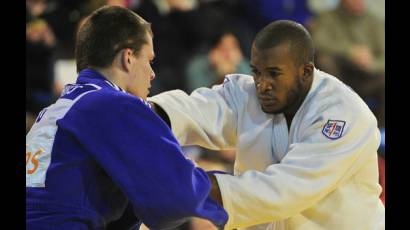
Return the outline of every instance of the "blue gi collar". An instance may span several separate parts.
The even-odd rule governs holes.
[[[89,68],[81,71],[80,72],[77,79],[76,83],[79,84],[85,84],[90,83],[98,85],[102,87],[107,87],[112,88],[116,90],[121,91],[128,94],[125,90],[121,89],[121,88],[110,81],[103,75],[97,71]],[[148,102],[137,96],[134,97],[136,97],[147,106],[151,109],[152,109],[151,105]]]
[[[76,83],[80,83],[84,84],[87,83],[91,83],[104,87],[104,86],[108,86],[115,89],[119,91],[126,92],[126,91],[122,89],[118,86],[110,81],[103,75],[97,71],[92,69],[88,69],[90,68],[80,71]]]

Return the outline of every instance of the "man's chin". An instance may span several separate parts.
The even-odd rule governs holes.
[[[283,109],[281,108],[279,108],[271,106],[263,106],[262,104],[261,108],[264,113],[271,114],[279,114],[283,112]]]

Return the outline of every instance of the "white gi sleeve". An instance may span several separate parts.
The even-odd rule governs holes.
[[[237,117],[234,106],[230,103],[231,99],[228,91],[232,90],[228,84],[214,86],[212,89],[208,88],[200,88],[192,92],[189,96],[184,92],[180,90],[176,90],[165,92],[150,98],[148,100],[153,102],[160,106],[168,115],[170,119],[173,133],[174,133],[181,145],[198,145],[215,150],[224,149],[230,149],[235,147],[236,143],[236,123]]]
[[[238,176],[234,176],[223,174],[216,175],[221,192],[224,207],[230,216],[225,229],[241,228],[264,223],[286,219],[314,205],[332,191],[336,189],[338,185],[349,179],[369,158],[371,154],[375,154],[380,142],[380,136],[374,117],[365,112],[359,111],[350,112],[337,109],[337,112],[319,112],[316,118],[312,118],[298,134],[298,140],[290,145],[286,155],[279,164],[270,165],[264,172],[250,170]],[[322,132],[329,119],[341,120],[346,121],[341,138],[330,139]]]

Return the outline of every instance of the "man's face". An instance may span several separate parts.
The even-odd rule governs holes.
[[[258,99],[262,109],[265,113],[274,114],[278,114],[284,112],[295,104],[303,91],[300,74],[300,68],[297,67],[289,51],[289,44],[285,43],[265,50],[259,50],[253,44],[251,54],[251,66],[253,73],[256,89]]]
[[[153,49],[153,45],[152,36],[147,33],[147,44],[143,45],[138,55],[132,55],[132,61],[130,67],[130,77],[127,83],[127,88],[128,92],[141,98],[145,100],[149,93],[149,89],[151,86],[150,81],[155,78],[155,74],[151,66],[151,62],[154,60],[155,54]]]
[[[355,16],[362,16],[365,11],[365,0],[342,0],[341,4],[349,13]]]

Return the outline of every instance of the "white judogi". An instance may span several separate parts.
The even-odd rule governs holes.
[[[334,77],[315,69],[313,84],[306,98],[294,117],[289,132],[284,114],[275,115],[267,114],[262,111],[257,100],[254,82],[251,76],[236,74],[228,75],[222,85],[215,86],[211,89],[199,88],[189,96],[180,90],[166,92],[148,99],[162,107],[169,114],[173,131],[182,145],[198,145],[213,149],[224,149],[235,148],[237,152],[234,170],[236,176],[217,174],[224,206],[230,217],[224,229],[295,229],[299,230],[342,229],[351,230],[384,229],[384,207],[379,198],[381,188],[378,183],[377,149],[380,142],[380,136],[375,118],[367,106],[356,93]]]

